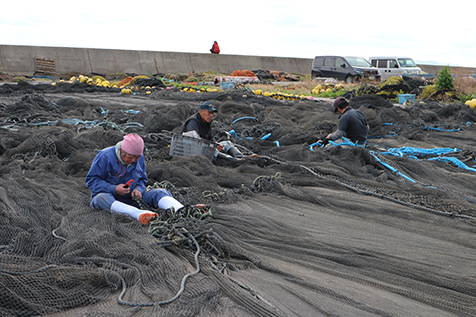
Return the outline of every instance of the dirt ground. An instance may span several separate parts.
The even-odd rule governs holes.
[[[476,221],[474,185],[476,180],[475,151],[476,111],[461,103],[447,104],[429,100],[401,106],[381,97],[370,95],[351,98],[351,106],[365,113],[371,128],[367,148],[360,148],[338,143],[310,149],[310,145],[336,129],[339,118],[328,100],[277,100],[240,91],[197,93],[161,89],[149,94],[121,95],[118,90],[95,88],[82,84],[36,85],[21,83],[0,85],[0,316],[384,316],[476,316],[476,280]],[[183,242],[151,235],[152,229],[124,216],[90,208],[85,178],[97,150],[117,144],[126,133],[137,133],[144,138],[149,185],[167,186],[177,199],[187,204],[204,203],[211,206],[212,218],[192,223],[194,228],[214,238],[216,248],[226,249],[226,255],[204,246],[199,254],[191,238],[182,231]],[[237,163],[211,162],[204,156],[169,156],[170,139],[180,130],[182,124],[206,100],[219,109],[212,126],[217,136],[237,135],[230,138],[244,153],[256,152],[260,157]]]

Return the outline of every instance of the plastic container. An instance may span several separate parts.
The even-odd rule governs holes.
[[[220,88],[224,90],[227,89],[233,89],[234,87],[234,82],[223,82],[219,85],[222,87]]]
[[[399,104],[403,104],[407,101],[412,100],[410,101],[415,101],[415,94],[398,94]]]
[[[214,79],[214,83],[216,84],[224,82],[228,82],[245,83],[258,83],[260,78],[256,77],[234,76],[216,76]]]
[[[202,139],[194,138],[186,136],[179,134],[177,134],[172,137],[172,140],[170,146],[170,156],[194,156],[200,154],[205,155],[211,162],[214,158],[216,149],[216,145],[212,143]]]

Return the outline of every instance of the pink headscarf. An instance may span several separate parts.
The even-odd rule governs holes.
[[[142,138],[139,135],[135,134],[129,134],[125,136],[121,144],[121,149],[128,154],[136,156],[137,155],[142,155],[144,147],[144,142]]]

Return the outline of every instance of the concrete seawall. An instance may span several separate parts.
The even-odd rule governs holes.
[[[313,58],[297,58],[237,55],[170,52],[79,48],[31,46],[0,45],[0,72],[12,75],[18,75],[33,76],[37,71],[36,58],[45,58],[54,61],[55,72],[59,74],[74,72],[89,74],[95,73],[102,74],[123,73],[145,74],[168,73],[187,73],[213,71],[229,74],[236,70],[255,70],[259,69],[283,71],[291,73],[297,73],[310,74]],[[450,67],[453,74],[476,74],[476,68],[458,67]],[[444,66],[436,65],[418,65],[425,71],[436,75]]]
[[[309,73],[312,65],[312,59],[236,55],[169,52],[98,49],[28,46],[0,45],[0,72],[15,75],[33,75],[36,71],[35,57],[54,60],[56,73],[61,74],[71,72],[108,74],[120,72],[142,74],[171,73],[187,73],[213,71],[228,74],[236,70],[244,70],[261,69],[303,73]]]

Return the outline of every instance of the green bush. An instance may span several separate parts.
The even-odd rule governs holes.
[[[474,96],[471,94],[466,94],[460,93],[462,94],[459,94],[458,98],[460,102],[465,103],[466,101],[474,99]]]
[[[436,89],[453,90],[454,88],[454,80],[450,72],[450,67],[446,66],[439,72],[436,83]]]

